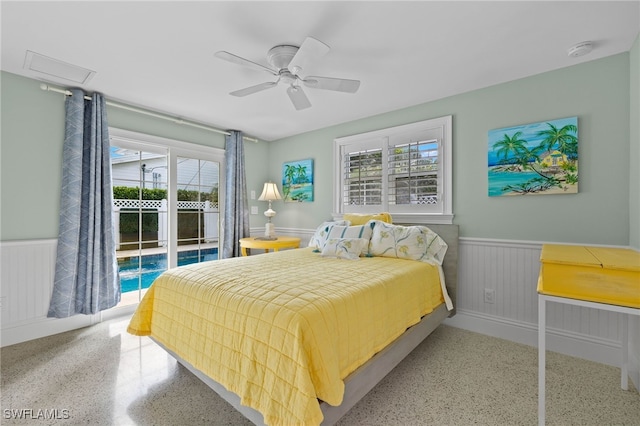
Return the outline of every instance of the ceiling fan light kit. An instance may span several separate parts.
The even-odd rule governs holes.
[[[349,93],[355,93],[359,87],[361,81],[329,77],[311,76],[303,76],[309,65],[329,52],[330,48],[322,42],[308,36],[300,47],[291,45],[279,45],[272,48],[267,52],[267,61],[271,68],[262,65],[225,51],[216,52],[215,56],[226,61],[258,70],[268,72],[278,79],[274,82],[267,82],[230,92],[233,96],[242,97],[274,87],[281,82],[288,85],[287,93],[296,110],[300,110],[312,107],[310,102],[299,83],[302,83],[309,88],[327,90]]]

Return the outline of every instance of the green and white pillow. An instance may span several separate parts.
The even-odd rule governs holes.
[[[342,220],[340,221],[328,221],[324,222],[319,226],[317,228],[309,242],[308,247],[314,247],[319,253],[322,249],[327,239],[330,227],[335,225],[342,226],[349,226],[350,222]]]
[[[341,259],[358,260],[362,252],[367,248],[369,241],[361,238],[328,238],[322,250],[321,256]]]
[[[344,226],[334,225],[329,228],[327,239],[343,238],[356,239],[364,239],[368,243],[363,248],[362,255],[368,255],[368,247],[372,234],[372,230],[374,221],[370,221],[363,225],[351,226]]]
[[[375,221],[369,246],[369,254],[375,256],[388,257],[392,257],[422,261],[442,265],[448,246],[441,237],[426,226],[406,226],[390,224],[380,221]]]

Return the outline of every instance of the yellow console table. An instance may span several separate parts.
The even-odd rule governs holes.
[[[640,315],[640,253],[630,249],[582,246],[556,245],[543,245],[540,259],[541,265],[538,283],[538,383],[539,387],[538,398],[538,413],[539,425],[545,425],[546,337],[546,303],[551,302],[568,304],[622,313],[622,342],[621,389],[628,390],[628,315]]]
[[[299,248],[301,239],[297,237],[278,237],[273,240],[265,240],[252,237],[247,237],[239,240],[240,243],[242,256],[247,256],[247,248],[254,249],[263,249],[267,253],[271,250],[278,251],[279,249],[290,248]]]

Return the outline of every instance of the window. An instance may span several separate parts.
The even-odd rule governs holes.
[[[218,259],[219,212],[220,208],[219,201],[224,150],[176,141],[110,128],[112,175],[114,194],[114,218],[117,240],[117,254],[122,290],[122,300],[119,306],[137,303],[155,278],[170,267]]]
[[[370,205],[380,205],[382,201],[382,184],[383,174],[382,153],[382,149],[371,149],[373,150],[355,151],[346,153],[344,160],[344,172],[345,176],[344,189],[344,204],[349,205],[357,205],[361,206]]]
[[[336,217],[345,213],[374,213],[386,210],[391,213],[395,221],[419,223],[452,223],[452,117],[449,116],[337,139],[334,142],[335,174],[334,196]]]

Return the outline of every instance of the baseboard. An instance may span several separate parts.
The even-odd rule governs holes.
[[[0,340],[0,347],[4,347],[36,339],[49,336],[92,325],[100,321],[94,315],[77,315],[67,318],[48,318],[46,317],[34,319],[24,323],[14,325],[10,327],[2,328]]]
[[[547,328],[546,334],[548,350],[608,365],[619,367],[621,358],[621,343],[614,341],[552,328]],[[538,331],[537,324],[521,323],[494,316],[467,311],[459,309],[454,317],[446,319],[444,323],[448,325],[530,346],[537,347]]]
[[[138,304],[112,308],[93,315],[86,315],[80,314],[65,318],[55,318],[41,317],[15,324],[11,326],[1,329],[0,338],[0,347],[4,347],[36,339],[70,331],[94,325],[104,321],[116,318],[130,316],[133,314]]]

